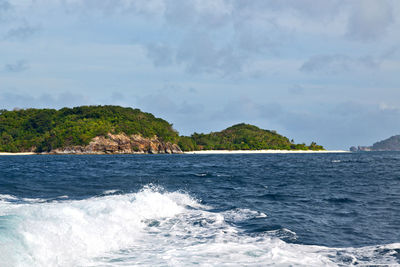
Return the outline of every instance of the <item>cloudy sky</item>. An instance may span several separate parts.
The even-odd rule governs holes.
[[[181,134],[217,131],[236,123],[245,122],[267,129],[274,129],[299,143],[315,141],[331,149],[346,149],[352,145],[369,145],[378,140],[400,133],[400,1],[396,0],[279,0],[21,0],[0,0],[0,108],[7,109],[37,107],[60,108],[66,106],[113,104],[139,108],[170,121]]]

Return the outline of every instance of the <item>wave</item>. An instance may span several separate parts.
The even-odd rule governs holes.
[[[244,221],[251,219],[258,218],[264,218],[268,216],[264,213],[258,211],[254,211],[249,209],[245,209],[235,208],[237,209],[233,209],[223,212],[222,213],[223,216],[225,221],[239,222]]]
[[[18,198],[12,195],[6,194],[0,194],[0,201],[7,201],[14,200],[18,200]]]
[[[254,218],[266,218],[265,214],[247,209],[237,209],[221,212],[213,212],[211,207],[206,206],[188,194],[180,191],[168,192],[161,188],[149,185],[136,193],[104,195],[82,200],[73,200],[65,199],[43,202],[18,203],[8,196],[0,204],[0,266],[109,266],[146,265],[150,266],[165,265],[179,266],[200,264],[217,266],[232,265],[258,266],[263,265],[296,266],[331,266],[355,264],[388,264],[395,263],[400,251],[400,244],[359,248],[333,248],[286,243],[273,232],[265,232],[254,235],[247,234],[232,223]],[[286,228],[287,233],[296,235]]]
[[[356,203],[358,202],[354,199],[353,199],[346,197],[334,197],[330,198],[327,198],[323,200],[334,203]]]

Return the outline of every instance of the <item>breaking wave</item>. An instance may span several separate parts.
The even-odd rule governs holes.
[[[70,200],[64,197],[49,201],[39,199],[22,200],[10,195],[0,195],[0,266],[92,266],[161,265],[184,266],[197,264],[219,266],[230,265],[263,266],[268,265],[291,266],[328,266],[370,264],[397,264],[400,253],[400,244],[394,244],[356,248],[334,248],[287,243],[280,239],[275,230],[254,234],[248,234],[235,224],[254,218],[269,218],[266,214],[247,209],[234,209],[221,212],[214,212],[211,207],[203,205],[196,199],[184,192],[168,192],[159,187],[148,185],[137,193],[119,194],[115,191],[104,192],[103,195],[82,200]],[[288,233],[295,236],[294,232],[284,229]]]

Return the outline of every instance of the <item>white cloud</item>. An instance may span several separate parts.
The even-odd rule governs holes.
[[[25,23],[24,24],[10,29],[8,31],[5,38],[7,39],[18,40],[26,40],[40,30],[39,29],[38,27],[34,27]]]
[[[330,74],[348,73],[365,69],[369,70],[379,68],[381,62],[377,60],[370,56],[365,56],[363,57],[353,58],[345,55],[338,54],[334,55],[318,55],[312,57],[308,60],[300,67],[300,71],[307,72],[314,72]]]
[[[80,94],[76,94],[68,92],[64,92],[60,94],[56,95],[48,94],[42,94],[37,96],[25,93],[4,92],[0,94],[0,105],[4,108],[8,109],[19,108],[55,108],[70,107],[88,104],[90,101],[88,97]]]
[[[11,9],[12,6],[11,5],[7,0],[0,0],[0,11],[3,12]]]
[[[28,63],[24,60],[20,60],[16,62],[4,65],[4,71],[9,72],[13,72],[15,73],[24,71],[28,69],[29,69],[29,67]]]
[[[146,45],[147,52],[147,56],[152,60],[155,66],[160,67],[166,66],[170,65],[174,63],[174,52],[171,47],[167,46],[169,45],[163,44],[158,43],[156,44],[150,44]]]
[[[351,39],[362,41],[377,41],[380,37],[384,37],[385,34],[388,28],[394,21],[392,10],[392,5],[390,1],[382,0],[360,0],[353,6],[352,13],[349,18],[347,36]]]
[[[310,141],[312,137],[321,136],[320,143],[335,145],[342,143],[357,144],[354,136],[359,135],[367,141],[367,124],[382,128],[370,132],[372,137],[390,132],[390,124],[396,131],[396,112],[389,108],[399,99],[399,77],[400,65],[398,45],[400,40],[398,33],[400,5],[396,0],[365,1],[327,0],[322,1],[302,0],[116,0],[0,0],[1,70],[0,100],[2,105],[47,107],[86,104],[102,104],[141,105],[145,111],[150,111],[175,123],[182,132],[189,133],[193,130],[216,130],[241,121],[254,123],[264,128],[280,129],[299,141]],[[360,101],[360,107],[352,103],[328,111],[326,106],[332,107],[353,99]],[[175,84],[183,90],[170,87],[159,91],[163,84]],[[4,71],[25,70],[28,66],[30,70],[16,74]],[[195,86],[196,94],[183,91]],[[40,25],[40,34],[35,35],[37,28],[33,25]],[[15,62],[21,58],[26,59],[25,63]],[[62,98],[60,92],[71,93]],[[379,109],[375,107],[381,102],[385,104]],[[368,115],[379,121],[369,121]],[[348,106],[357,106],[353,111]],[[21,92],[32,92],[30,96]]]

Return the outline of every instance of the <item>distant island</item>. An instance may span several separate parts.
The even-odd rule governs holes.
[[[354,146],[350,148],[350,151],[356,152],[359,151],[400,151],[400,135],[396,135],[389,138],[375,143],[371,146],[362,146],[354,147]]]
[[[0,152],[27,152],[57,154],[136,154],[181,153],[187,151],[218,150],[325,150],[314,142],[309,145],[297,144],[274,131],[264,130],[252,125],[242,123],[233,126],[219,132],[212,132],[208,134],[195,133],[190,136],[180,136],[170,123],[149,113],[143,112],[138,109],[127,108],[118,106],[82,106],[73,108],[51,109],[23,109],[10,111],[6,110],[0,110]]]

